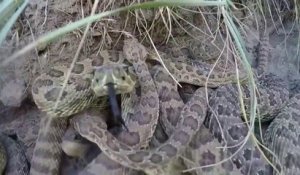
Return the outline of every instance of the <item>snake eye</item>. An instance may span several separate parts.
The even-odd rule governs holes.
[[[123,78],[121,79],[125,81],[126,77],[125,79],[125,76],[120,77]]]
[[[95,82],[98,83],[99,81],[99,79],[95,79]]]

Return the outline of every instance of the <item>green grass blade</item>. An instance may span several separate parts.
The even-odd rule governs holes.
[[[20,15],[23,10],[24,10],[28,3],[28,0],[23,1],[19,0],[15,1],[11,0],[13,1],[9,3],[9,1],[2,1],[1,5],[0,3],[1,9],[3,11],[0,11],[0,44],[3,42],[11,28]],[[3,7],[7,7],[5,9],[1,8]],[[14,10],[18,9],[17,10],[17,11]]]

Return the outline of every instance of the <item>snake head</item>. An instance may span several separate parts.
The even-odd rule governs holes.
[[[95,72],[93,77],[91,86],[96,96],[104,96],[108,94],[108,86],[106,86],[110,83],[114,85],[114,88],[117,94],[127,93],[132,91],[135,85],[135,82],[129,74],[125,71],[126,66],[122,65],[103,65],[103,66],[96,68]]]

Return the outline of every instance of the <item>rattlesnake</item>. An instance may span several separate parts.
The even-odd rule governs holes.
[[[134,87],[134,83],[121,66],[116,67],[113,65],[100,67],[94,71],[93,63],[96,67],[99,62],[94,62],[90,59],[86,59],[81,62],[76,63],[69,80],[66,89],[62,94],[62,98],[55,111],[55,103],[61,89],[64,80],[66,76],[66,67],[61,66],[57,66],[51,69],[46,73],[38,77],[33,84],[32,92],[36,105],[47,113],[47,117],[43,117],[41,120],[41,124],[36,145],[33,154],[31,169],[31,174],[59,174],[60,157],[62,152],[60,145],[62,137],[67,126],[68,121],[66,117],[72,114],[80,111],[90,106],[98,104],[102,106],[106,103],[106,99],[97,98],[97,96],[101,97],[107,93],[107,89],[105,85],[111,81],[115,84],[117,93],[122,92],[129,92]],[[102,88],[98,88],[97,84],[101,84]],[[113,60],[112,62],[117,62],[120,60]],[[72,108],[66,108],[66,106],[72,106]],[[101,54],[106,55],[106,52]]]
[[[14,174],[23,175],[27,175],[29,172],[29,164],[25,155],[25,151],[24,147],[21,146],[21,144],[11,138],[7,135],[0,133],[0,174],[11,175],[16,175]]]
[[[93,118],[88,120],[84,119],[77,119],[81,117],[78,117],[74,119],[75,121],[78,120],[76,125],[77,129],[85,129],[80,131],[81,134],[84,135],[92,140],[93,141],[97,142],[97,144],[101,145],[102,143],[101,149],[105,148],[105,145],[103,141],[97,140],[93,140],[96,138],[90,138],[92,133],[93,132],[84,134],[83,130],[84,131],[91,129],[91,131],[96,131],[101,133],[99,128],[94,128],[94,130],[90,128],[84,128],[80,127],[80,126],[81,120],[83,120],[82,125],[82,126],[86,126],[84,124],[84,122],[90,123],[93,120],[100,120],[100,121],[102,120],[97,118],[93,119]],[[170,69],[172,73],[176,74],[176,71],[178,71],[182,73],[183,69],[189,71],[184,73],[190,73],[189,70],[190,66],[189,68],[183,67],[177,65],[172,68],[174,68],[173,71]],[[129,165],[131,166],[127,165],[133,162],[129,162],[125,163],[121,159],[119,163],[123,162],[125,165],[131,167],[139,169],[144,169],[146,167],[143,167],[143,163],[141,163],[141,167],[139,168],[139,164],[135,163],[134,165]],[[207,74],[202,74],[198,72],[195,74],[204,78],[201,79],[196,81],[197,83],[195,84],[199,83],[202,85],[206,80]],[[146,151],[134,152],[136,153],[131,152],[127,150],[130,154],[132,153],[132,156],[138,156],[135,158],[142,158],[139,156],[144,156],[142,155],[138,155],[138,153],[143,153],[147,154],[147,152]],[[154,167],[160,169],[161,167],[161,165],[159,165],[155,164],[155,165],[147,167],[151,173]],[[106,136],[110,134],[109,133],[108,134],[104,125],[102,126],[101,126],[103,130],[103,134],[104,132]],[[117,151],[116,155],[117,154],[121,154],[122,155],[118,155],[122,158],[126,157],[126,155],[127,154],[123,153],[122,154]],[[123,144],[121,144],[121,148],[125,148],[130,150],[132,148],[127,147]],[[178,77],[187,78],[181,75],[183,75],[184,74],[178,74],[177,73]],[[171,150],[175,151],[176,152],[181,148],[176,148]],[[112,152],[111,152],[106,155],[110,156],[108,157],[113,156]],[[199,98],[199,94],[198,95],[196,93],[194,98]],[[188,110],[190,106],[187,105],[184,109]],[[185,147],[183,146],[188,143],[186,139],[185,142],[183,145],[180,146]],[[148,155],[155,155],[157,156],[157,154],[150,152],[151,154]],[[204,95],[202,91],[201,93],[200,89],[198,93],[199,93],[202,95]],[[176,141],[175,139],[176,144],[180,139],[181,138],[177,138],[178,140]],[[192,101],[189,103],[198,103],[193,101]],[[198,129],[200,125],[195,128],[193,129]],[[168,145],[170,146],[170,144],[166,143],[165,146]],[[109,148],[105,151],[109,152]],[[183,130],[178,130],[178,132],[182,131]],[[172,153],[175,154],[171,156],[176,156],[176,154]],[[136,55],[138,53],[134,53],[136,57]],[[158,148],[163,148],[163,146],[162,146]],[[189,139],[191,136],[192,135],[189,135]],[[151,161],[148,163],[152,164]],[[167,152],[169,151],[165,150],[163,150]],[[145,165],[147,165],[148,166],[147,162]],[[109,137],[112,138],[113,140],[113,137]],[[117,142],[116,140],[115,145]],[[213,78],[212,81],[214,80]],[[188,128],[183,128],[186,129]],[[128,156],[127,159],[128,161]],[[168,66],[170,66],[169,64]],[[191,70],[193,70],[192,68]],[[202,79],[202,83],[201,81]],[[111,144],[110,146],[112,146]],[[173,146],[172,148],[174,148]],[[155,157],[157,158],[159,157]],[[128,48],[128,45],[127,46]],[[232,82],[232,79],[231,80]],[[203,92],[203,89],[202,90]],[[88,135],[85,135],[86,134]],[[157,166],[159,167],[156,167]]]
[[[200,96],[204,96],[203,88],[195,97],[198,101],[191,101],[189,105],[186,106],[184,110],[181,111],[183,105],[179,97],[177,98],[174,96],[177,92],[177,85],[167,74],[162,67],[158,66],[153,68],[155,80],[160,96],[160,106],[167,105],[170,107],[164,113],[165,117],[174,117],[174,119],[165,118],[161,118],[166,125],[172,125],[174,126],[181,117],[179,117],[180,112],[184,117],[187,126],[182,127],[181,125],[174,131],[175,133],[172,138],[166,143],[154,150],[146,150],[138,151],[130,146],[126,146],[117,140],[107,132],[105,123],[104,125],[101,121],[103,119],[95,117],[95,115],[86,114],[82,116],[78,116],[72,120],[75,125],[75,127],[81,135],[98,144],[105,154],[123,165],[133,168],[151,172],[155,169],[154,171],[160,171],[162,166],[176,156],[178,151],[184,148],[193,134],[193,132],[199,128],[201,122],[196,120],[201,120],[198,114],[202,115],[204,120],[206,110],[205,99],[202,98],[199,102]],[[195,67],[189,65],[176,63],[174,67],[168,67],[171,73],[181,82],[188,82],[197,85],[204,86],[210,69],[206,68],[201,71]],[[228,77],[219,78],[220,74],[215,74],[213,71],[212,79],[208,79],[208,86],[214,87],[234,81],[234,73],[228,74],[224,74]],[[124,48],[129,47],[137,48],[141,47],[139,43],[133,42],[127,42]],[[128,144],[128,140],[136,139],[132,137],[128,136],[122,141]],[[90,128],[91,123],[102,123],[97,126]],[[101,164],[101,158],[98,158],[98,160],[92,163],[97,164]],[[92,170],[87,170],[88,173],[97,173]],[[192,106],[193,103],[198,108],[194,109]],[[140,52],[136,51],[138,53],[133,53],[134,57]],[[167,120],[175,123],[166,123]],[[96,133],[101,134],[98,138]],[[191,111],[190,108],[191,108],[197,111]],[[92,120],[87,119],[92,116]],[[96,166],[101,167],[101,165],[93,165]],[[173,112],[172,108],[176,109]],[[105,157],[101,156],[103,160]],[[202,105],[204,109],[202,110]],[[164,128],[169,128],[168,126]]]
[[[300,124],[300,107],[300,94],[296,94],[295,96],[291,98],[288,104],[276,117],[272,122],[268,128],[265,135],[265,140],[266,144],[270,150],[274,152],[277,158],[270,156],[272,161],[275,165],[278,170],[286,174],[291,175],[295,175],[299,174],[300,170],[299,160],[300,160],[299,142]]]
[[[250,128],[245,124],[241,118],[242,114],[240,109],[238,85],[230,84],[218,88],[209,99],[209,103],[210,109],[205,124],[219,141],[230,155],[235,155],[230,159],[235,166],[229,166],[229,170],[233,167],[237,168],[238,174],[271,174],[272,170],[275,175],[277,173],[270,167],[257,148],[253,143],[253,139],[246,137]],[[263,33],[258,54],[258,66],[256,70],[259,75],[256,88],[258,101],[258,114],[261,120],[269,120],[276,116],[281,111],[288,101],[289,95],[287,83],[274,75],[267,73],[265,69],[269,58],[268,36]],[[299,131],[299,125],[293,124],[287,127],[290,123],[297,123],[297,113],[286,112],[289,110],[298,111],[299,107],[296,106],[297,102],[294,97],[293,104],[282,112],[269,127],[265,139],[268,139],[267,146],[279,157],[279,161],[273,161],[278,166],[276,168],[280,170],[279,166],[279,162],[284,166],[281,173],[288,174],[295,174],[299,167],[295,164],[300,157],[292,156],[292,152],[298,152],[292,149],[297,149],[297,131]],[[207,165],[207,162],[203,162],[203,158],[209,157],[210,164],[217,163],[217,158],[215,153],[211,153],[212,149],[207,151],[199,149],[199,144],[205,145],[208,141],[204,140],[195,146],[191,145],[191,149],[186,151],[194,163],[194,165],[188,162],[187,163],[191,169],[200,166]],[[246,112],[249,117],[250,111],[250,91],[247,84],[242,84],[241,88]],[[200,172],[200,168],[196,168],[200,174],[206,171]],[[225,151],[220,149],[217,153]],[[285,122],[285,127],[280,124]],[[205,157],[198,156],[199,153]],[[249,139],[244,143],[244,139]],[[286,159],[289,156],[290,161]],[[222,168],[227,168],[222,165]],[[200,134],[197,136],[201,138]],[[287,128],[291,130],[290,132]]]
[[[150,174],[154,172],[162,172],[161,167],[177,155],[178,151],[182,149],[190,141],[188,141],[193,134],[199,127],[194,124],[197,123],[195,118],[193,125],[184,126],[180,121],[169,140],[164,144],[153,150],[144,150],[136,151],[120,142],[106,132],[106,126],[104,125],[94,127],[89,129],[87,126],[92,124],[92,122],[85,118],[79,117],[75,119],[75,127],[83,136],[96,143],[104,152],[108,156],[125,166],[137,169],[142,169]],[[210,104],[212,109],[216,109],[219,115],[223,115],[221,123],[224,124],[225,120],[229,118],[230,124],[225,124],[225,138],[229,139],[228,144],[233,144],[243,138],[248,129],[242,126],[238,128],[236,122],[239,121],[239,109],[237,95],[232,94],[238,92],[236,87],[232,85],[228,85],[228,87],[221,88],[216,92],[222,95],[216,95]],[[270,75],[260,77],[263,81],[259,90],[262,95],[260,96],[259,100],[261,115],[275,115],[287,100],[288,94],[286,86],[281,81]],[[267,164],[260,156],[258,149],[254,150],[255,160],[249,155],[246,153],[253,151],[253,145],[248,141],[246,145],[243,149],[244,154],[240,153],[232,159],[233,162],[242,174],[266,171]],[[204,94],[203,89],[198,91],[192,99],[184,108],[182,115],[185,120],[191,120],[188,112],[191,106],[197,104],[193,98],[199,99],[202,95],[202,101]],[[212,120],[210,120],[210,128],[220,140],[220,130],[216,127],[220,127]],[[176,127],[176,120],[169,118],[162,122],[166,125],[166,121],[172,121],[174,122],[172,127],[166,127],[167,129]],[[204,109],[197,114],[205,114],[205,102],[197,107]],[[190,132],[191,135],[184,135],[184,137],[180,138],[180,132]],[[101,119],[93,118],[96,116],[86,115],[84,117],[91,116],[93,120],[101,123]],[[230,99],[233,101],[226,102],[232,105],[226,108],[226,103],[222,103],[225,100],[229,100]],[[115,149],[108,148],[110,147],[104,143],[108,141],[114,144],[110,145]],[[165,74],[159,78],[166,83]],[[249,99],[249,94],[246,87],[244,87],[245,92]],[[231,148],[229,152],[232,153],[237,149]],[[197,121],[201,123],[201,118],[198,116]],[[96,133],[100,134],[100,138],[96,136]],[[229,96],[222,94],[227,94],[227,92],[233,92],[228,94]],[[173,117],[172,112],[168,117]],[[231,133],[232,127],[235,131]],[[197,93],[201,93],[199,97]],[[231,109],[232,113],[228,112]],[[228,110],[221,110],[225,108]],[[167,98],[169,97],[165,94]],[[180,139],[185,139],[184,141]]]
[[[241,116],[239,98],[238,87],[234,85],[227,85],[217,89],[215,95],[209,99],[209,104],[211,107],[211,111],[208,116],[208,120],[206,125],[210,130],[227,149],[232,154],[237,153],[232,159],[234,163],[240,170],[240,174],[267,174],[267,168],[268,164],[262,156],[257,147],[253,143],[251,136],[245,144],[242,144],[247,135],[249,130],[247,125],[242,121]],[[281,109],[283,105],[288,99],[288,92],[284,83],[280,80],[271,80],[272,77],[265,77],[269,82],[264,81],[265,84],[258,88],[259,91],[258,96],[259,109],[261,117],[264,115],[273,115],[280,111],[274,109]],[[243,84],[242,89],[246,106],[250,105],[250,101],[248,100],[250,96],[249,90],[247,86]],[[249,108],[245,109],[249,111]]]
[[[97,66],[105,64],[110,61],[108,58],[112,59],[116,64],[122,63],[124,61],[122,56],[112,54],[112,56],[105,52],[104,52],[100,61],[83,60],[82,62],[78,62],[72,72],[71,77],[65,92],[63,92],[62,105],[58,105],[59,109],[53,110],[54,102],[58,94],[58,89],[62,88],[62,82],[67,70],[66,67],[58,66],[47,73],[38,77],[33,84],[32,91],[33,96],[39,108],[46,112],[53,117],[61,117],[57,119],[51,118],[44,118],[41,124],[42,127],[49,119],[51,124],[47,126],[54,129],[40,130],[39,136],[32,161],[31,173],[51,173],[58,173],[59,157],[61,149],[56,147],[61,141],[62,130],[64,130],[67,122],[63,117],[77,112],[92,104],[90,104],[94,99],[90,92],[89,81],[85,81],[91,78],[94,62]],[[195,70],[192,66],[179,63],[168,62],[166,64],[170,71],[183,79],[187,78],[181,75],[193,75],[197,76],[194,83],[197,84],[204,85],[207,79],[210,68],[204,67],[206,68],[199,68]],[[213,86],[230,82],[234,76],[225,73],[224,76],[228,78],[222,78],[223,74],[218,75],[212,74],[212,78],[208,80],[208,85]],[[155,120],[144,120],[142,117],[142,122],[155,126]],[[76,106],[81,100],[85,100],[83,107],[80,105],[76,107],[72,108],[72,105]],[[140,139],[149,140],[139,135],[141,131],[137,129],[139,133],[137,136]],[[145,129],[144,133],[150,135],[152,134]],[[150,127],[150,131],[154,132],[154,127]],[[78,93],[74,96],[70,95],[74,92]],[[84,62],[92,63],[85,66]],[[70,108],[63,110],[68,105]],[[139,77],[144,81],[145,77]],[[79,76],[87,78],[84,80]],[[80,91],[85,93],[78,94]],[[149,77],[146,81],[150,81]],[[74,83],[78,80],[78,84]],[[49,155],[45,155],[46,151]],[[52,162],[48,160],[55,160]],[[149,100],[148,96],[146,100]],[[88,90],[85,89],[86,86]]]

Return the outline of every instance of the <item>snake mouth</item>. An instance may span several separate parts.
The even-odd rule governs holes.
[[[111,83],[107,83],[103,85],[107,88],[114,88],[115,90],[122,89],[125,87],[126,87],[130,86],[126,84],[113,83],[109,82]]]
[[[122,90],[124,87],[124,85],[113,82],[108,82],[110,83],[106,83],[103,85],[107,88],[104,89],[108,89],[107,90],[111,88],[112,89],[114,89],[117,93],[121,93],[122,91]],[[126,85],[125,87],[127,87]],[[119,92],[120,90],[121,92]]]
[[[105,86],[114,86],[118,84],[110,82],[105,84],[103,85]]]

